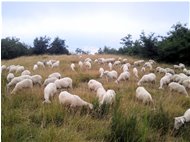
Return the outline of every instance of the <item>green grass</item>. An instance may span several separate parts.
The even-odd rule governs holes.
[[[73,89],[69,89],[68,91],[79,96],[86,101],[91,102],[94,106],[93,110],[90,111],[84,107],[75,112],[59,104],[58,96],[54,96],[51,104],[42,104],[43,98],[43,87],[35,86],[32,91],[28,89],[23,90],[18,92],[14,95],[6,96],[6,80],[7,72],[2,72],[1,77],[1,109],[2,107],[1,118],[2,134],[1,138],[3,142],[21,141],[34,142],[61,142],[65,141],[88,142],[129,142],[138,142],[183,141],[190,141],[190,125],[189,123],[183,127],[177,132],[173,130],[174,117],[182,115],[186,109],[190,107],[190,99],[175,93],[170,95],[167,86],[165,90],[159,90],[159,81],[162,76],[156,73],[158,82],[154,85],[144,84],[145,88],[151,93],[155,103],[156,110],[153,110],[151,106],[145,105],[135,100],[135,93],[137,80],[132,76],[127,82],[120,82],[118,86],[112,81],[108,82],[104,79],[106,78],[100,79],[98,71],[101,66],[108,71],[108,66],[93,63],[91,71],[84,70],[80,70],[78,66],[79,57],[74,55],[68,56],[54,56],[44,55],[40,56],[21,57],[11,60],[3,60],[2,64],[8,65],[15,64],[15,65],[19,64],[24,66],[32,72],[32,74],[40,74],[43,78],[44,81],[50,73],[58,72],[65,77],[67,76],[73,78]],[[99,104],[94,92],[90,91],[87,86],[87,82],[91,79],[95,79],[101,82],[106,89],[114,89],[117,95],[116,101],[112,106],[106,105],[99,107]],[[33,66],[37,61],[48,60],[50,59],[60,60],[60,67],[52,69],[48,68],[35,71],[32,70]],[[105,58],[110,57],[118,58],[120,56],[112,55],[83,55],[82,60],[88,57],[95,59],[104,56]],[[71,62],[76,64],[76,72],[71,71],[70,66]],[[166,67],[172,67],[172,65],[162,64],[157,63],[154,68],[158,66]],[[121,56],[127,58],[130,63],[139,59],[134,58]],[[114,68],[119,73],[123,72],[118,68]],[[140,78],[143,73],[139,73]],[[137,70],[141,70],[139,66]],[[146,71],[147,74],[150,71]]]

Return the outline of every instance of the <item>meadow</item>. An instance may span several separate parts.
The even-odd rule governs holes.
[[[132,68],[130,69],[131,75],[130,80],[117,84],[113,81],[107,82],[105,78],[100,78],[98,70],[101,67],[108,70],[108,65],[103,65],[95,63],[92,63],[92,70],[80,70],[78,66],[78,61],[89,57],[93,60],[102,57],[106,58],[113,57],[117,59],[120,57],[127,58],[130,64],[139,59],[135,57],[111,55],[82,55],[82,58],[76,55],[61,55],[57,56],[43,55],[41,56],[35,56],[21,57],[10,60],[2,60],[1,63],[7,66],[13,64],[23,65],[26,69],[30,70],[33,75],[38,74],[43,77],[43,82],[52,72],[59,72],[64,77],[70,77],[73,81],[73,89],[69,89],[68,91],[79,96],[87,102],[91,102],[94,106],[93,110],[90,111],[85,108],[81,108],[76,113],[59,104],[58,96],[53,96],[51,104],[42,104],[43,98],[43,87],[36,85],[32,91],[29,89],[25,89],[13,95],[6,95],[6,77],[8,72],[4,71],[1,75],[1,140],[4,142],[73,142],[136,142],[156,142],[165,141],[169,142],[174,141],[179,142],[183,141],[186,142],[190,141],[190,124],[188,123],[182,127],[179,131],[174,130],[174,117],[183,115],[183,114],[190,106],[190,99],[183,96],[177,93],[170,94],[169,90],[166,86],[165,90],[159,90],[159,79],[163,76],[155,72],[157,79],[156,84],[152,85],[148,84],[144,84],[144,86],[151,94],[155,103],[156,110],[153,110],[151,106],[145,105],[135,100],[135,91],[137,87],[137,81],[132,72]],[[113,106],[104,105],[100,108],[94,92],[91,92],[88,88],[87,84],[90,79],[95,79],[101,82],[105,89],[113,89],[116,93],[116,101]],[[60,60],[60,66],[57,68],[40,68],[35,71],[32,70],[34,64],[38,61],[49,60],[51,59]],[[157,66],[166,67],[174,67],[170,64],[156,63],[154,70]],[[76,72],[72,71],[70,67],[71,62],[76,64]],[[114,68],[119,74],[123,71],[119,67]],[[138,67],[140,78],[143,74],[140,71],[140,67]],[[146,69],[146,73],[150,72]],[[188,90],[189,95],[190,95],[190,91]],[[16,74],[18,77],[20,74]]]

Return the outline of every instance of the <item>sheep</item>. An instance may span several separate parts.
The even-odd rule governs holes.
[[[104,71],[103,75],[106,77],[107,81],[109,81],[109,79],[117,79],[118,75],[118,73],[114,70],[110,71]]]
[[[127,63],[127,59],[125,57],[122,61],[123,63]]]
[[[167,74],[168,73],[175,74],[175,71],[173,69],[167,68],[166,69]]]
[[[9,73],[7,76],[7,81],[9,82],[14,78],[14,74],[13,73]]]
[[[74,70],[75,72],[75,64],[73,62],[70,66],[73,72]]]
[[[83,61],[86,62],[92,62],[92,59],[88,58],[87,58]]]
[[[90,79],[88,83],[88,87],[91,91],[95,91],[96,92],[98,88],[103,87],[102,85],[103,84],[93,79],[91,79],[91,81]]]
[[[141,72],[145,72],[146,71],[145,67],[142,67],[141,70]]]
[[[121,61],[115,61],[113,65],[114,66],[120,65],[121,63]]]
[[[112,63],[110,61],[108,64],[109,69],[112,70]]]
[[[103,96],[102,100],[100,102],[100,106],[104,104],[108,104],[112,105],[115,101],[116,94],[115,91],[110,89],[111,90],[107,90],[105,94]]]
[[[175,122],[174,120],[174,128],[177,130],[184,124],[187,122],[190,122],[190,108],[186,110],[183,116],[177,117],[174,118]]]
[[[165,76],[160,79],[160,85],[159,89],[163,89],[163,85],[169,84],[172,78],[172,74],[168,73],[166,73]]]
[[[29,70],[25,70],[20,74],[23,75],[31,75],[31,72]]]
[[[60,61],[56,61],[56,62],[52,64],[52,68],[57,67],[59,67]]]
[[[144,75],[139,81],[137,84],[139,86],[142,84],[140,83],[148,82],[155,83],[156,79],[156,75],[154,73],[151,73]]]
[[[161,73],[165,73],[163,74],[167,73],[167,70],[163,68],[159,67],[157,67],[156,70],[158,72],[161,74]]]
[[[2,73],[5,69],[6,71],[7,66],[6,68],[6,65],[2,65],[1,67],[1,71]]]
[[[138,71],[136,67],[134,67],[133,70],[133,74],[134,74],[137,79],[138,77]]]
[[[25,79],[21,81],[16,84],[12,92],[10,93],[13,94],[14,94],[18,91],[22,90],[24,88],[31,88],[32,89],[33,88],[33,84],[31,79]]]
[[[150,62],[146,62],[143,66],[144,67],[149,67],[150,70],[152,70],[152,68],[153,68],[151,63]]]
[[[119,76],[115,82],[117,85],[121,80],[125,80],[124,81],[129,79],[130,77],[130,73],[127,71],[123,72],[119,75]]]
[[[104,70],[105,69],[101,68],[99,69],[100,77],[102,77],[103,76]]]
[[[178,65],[173,65],[174,69],[180,69],[182,68]]]
[[[44,87],[48,85],[49,83],[53,83],[57,80],[59,79],[55,77],[49,77],[51,78],[47,78],[44,82],[43,85]]]
[[[55,83],[49,83],[44,89],[44,97],[45,101],[44,99],[43,103],[51,103],[50,98],[51,97],[55,96],[53,95],[57,93],[57,88]]]
[[[33,84],[39,84],[41,87],[42,83],[42,76],[38,75],[35,75],[31,76],[31,78],[32,82],[33,80]]]
[[[138,66],[142,64],[143,62],[144,64],[144,60],[137,60],[139,61],[135,61],[134,64],[136,66]]]
[[[43,62],[39,61],[37,63],[38,67],[42,66],[41,67],[45,68],[45,66]]]
[[[92,104],[85,101],[80,98],[79,96],[71,94],[70,93],[66,91],[62,91],[59,95],[59,100],[60,104],[62,104],[70,107],[73,108],[85,106],[87,106],[91,109],[93,109],[93,105]]]
[[[85,64],[84,65],[86,69],[91,69],[91,65],[92,66],[90,62],[88,61],[83,63]]]
[[[103,98],[103,97],[106,92],[106,90],[102,87],[101,87],[97,89],[96,96],[98,97],[99,103]]]
[[[149,61],[151,64],[155,64],[156,62],[154,60],[150,59]]]
[[[14,65],[10,65],[7,69],[9,70],[9,74],[10,73],[16,72],[17,68],[18,67]]]
[[[34,64],[33,69],[34,71],[38,69],[38,65],[36,64]]]
[[[185,68],[184,67],[183,72],[188,76],[190,76],[190,70],[188,70]]]
[[[129,67],[128,64],[124,64],[120,67],[123,69],[123,72],[128,71],[129,71]]]
[[[68,77],[64,77],[64,78],[57,80],[56,79],[54,83],[56,84],[57,89],[66,88],[71,88],[72,90],[72,79]]]
[[[175,91],[182,94],[186,95],[187,98],[188,96],[188,94],[184,86],[179,84],[180,83],[172,82],[167,86],[169,86],[170,92]]]
[[[137,88],[136,91],[136,99],[142,101],[143,103],[144,104],[148,103],[152,103],[152,104],[154,108],[154,104],[151,94],[143,87],[141,86]]]
[[[62,78],[61,77],[61,74],[57,72],[51,74],[47,77],[49,78],[56,77],[58,79]]]
[[[22,66],[18,65],[16,71],[16,73],[24,71],[25,67],[24,69],[24,66]]]
[[[81,70],[83,67],[83,62],[81,61],[79,61],[78,64]]]
[[[179,67],[182,69],[186,68],[185,67],[185,65],[181,63],[179,63]]]
[[[182,82],[182,84],[185,88],[190,89],[190,78],[185,80]]]

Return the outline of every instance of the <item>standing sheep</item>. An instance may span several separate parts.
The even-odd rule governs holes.
[[[175,82],[172,82],[168,85],[171,92],[173,91],[186,95],[186,97],[189,97],[187,92],[184,86],[180,84]]]
[[[163,85],[166,85],[170,83],[172,78],[172,74],[168,73],[166,73],[164,77],[162,77],[160,81],[160,85],[159,89],[163,89]]]
[[[43,84],[43,87],[47,86],[49,83],[53,83],[57,80],[59,79],[55,77],[51,77],[46,79],[45,80]]]
[[[38,69],[38,65],[36,63],[33,67],[33,69],[34,71]]]
[[[52,64],[52,68],[59,67],[60,63],[60,61],[56,61],[56,62]]]
[[[58,79],[62,78],[61,77],[61,74],[57,72],[51,74],[47,77],[49,78],[56,77]]]
[[[138,77],[138,71],[136,67],[134,67],[133,70],[133,74],[134,74],[137,79]]]
[[[110,89],[111,90],[107,90],[105,94],[104,94],[102,99],[100,103],[100,106],[105,103],[105,104],[109,104],[112,105],[115,101],[116,94],[115,91]]]
[[[103,75],[105,76],[107,81],[109,81],[111,79],[117,79],[118,75],[118,73],[114,70],[110,71],[104,71]]]
[[[57,93],[57,88],[55,83],[49,83],[44,89],[44,97],[45,101],[44,99],[43,103],[51,103],[50,98],[51,97],[55,96],[53,95]]]
[[[111,62],[110,63],[109,61],[108,66],[111,72],[113,66]]]
[[[129,80],[130,76],[130,73],[127,71],[123,72],[119,75],[119,76],[115,82],[116,83],[118,84],[121,80],[125,80],[123,81]]]
[[[99,69],[100,77],[102,77],[104,73],[104,69],[102,68]]]
[[[14,78],[14,74],[13,73],[9,73],[7,76],[7,81],[9,82]]]
[[[57,80],[54,82],[56,85],[57,89],[67,88],[71,88],[72,90],[72,79],[68,77],[64,77],[64,78]]]
[[[156,75],[154,73],[150,73],[145,75],[139,80],[140,81],[136,84],[139,86],[143,83],[148,82],[155,83],[156,79]]]
[[[73,62],[70,66],[73,72],[74,70],[75,72],[75,64]]]
[[[103,87],[102,85],[103,84],[93,79],[91,79],[88,83],[88,87],[91,91],[95,91],[96,92],[98,88]]]
[[[25,70],[20,74],[23,75],[31,75],[31,72],[29,70]]]

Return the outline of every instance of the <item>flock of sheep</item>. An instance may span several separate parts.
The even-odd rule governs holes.
[[[71,63],[70,67],[73,72],[76,72],[76,67],[82,70],[91,70],[93,64],[98,64],[101,66],[98,71],[100,75],[99,78],[106,78],[107,82],[114,81],[115,85],[119,85],[120,82],[129,80],[131,76],[135,77],[137,86],[136,91],[136,99],[140,100],[145,104],[151,104],[155,110],[154,102],[151,94],[147,91],[143,85],[146,83],[155,85],[156,79],[156,73],[157,73],[163,76],[160,80],[160,85],[158,89],[166,89],[168,86],[170,93],[177,92],[185,96],[189,99],[188,91],[190,88],[190,70],[186,69],[184,64],[174,65],[173,69],[169,68],[155,67],[156,63],[153,59],[146,62],[143,60],[139,60],[132,63],[129,63],[127,59],[118,58],[117,60],[114,58],[99,58],[94,60],[94,61],[90,58],[83,59],[80,57],[78,64]],[[87,102],[81,98],[77,95],[69,93],[68,90],[73,88],[73,80],[69,77],[62,77],[59,72],[55,72],[49,75],[44,81],[41,75],[31,75],[31,71],[26,70],[24,66],[16,65],[11,65],[7,67],[6,65],[1,65],[1,72],[8,71],[7,80],[7,94],[11,94],[15,94],[24,88],[33,88],[37,84],[43,87],[44,91],[44,99],[43,103],[51,103],[51,99],[55,94],[59,93],[59,100],[60,104],[74,108],[83,106],[87,106],[89,109],[93,109],[93,105],[91,103]],[[107,104],[113,104],[116,96],[116,92],[112,89],[106,90],[102,84],[102,83],[94,79],[90,79],[88,83],[88,88],[92,91],[94,91],[95,95],[98,99],[100,107],[103,103]],[[47,61],[39,61],[33,65],[33,70],[36,71],[40,68],[55,68],[60,66],[60,61],[54,60]],[[184,115],[179,117],[175,117],[174,129],[178,129],[186,122],[190,122],[190,109],[185,111]],[[115,68],[119,68],[123,71],[119,74],[116,70],[112,70]],[[144,75],[139,79],[139,71]],[[108,66],[109,70],[104,70],[104,66]],[[149,74],[145,74],[145,70],[149,70]],[[14,73],[16,74],[20,73],[20,76],[15,76]],[[181,73],[177,74],[176,75],[176,71]],[[129,72],[131,68],[132,72]],[[140,68],[138,71],[137,67]],[[11,93],[10,92],[11,88],[12,89]],[[64,90],[67,89],[67,91]]]

